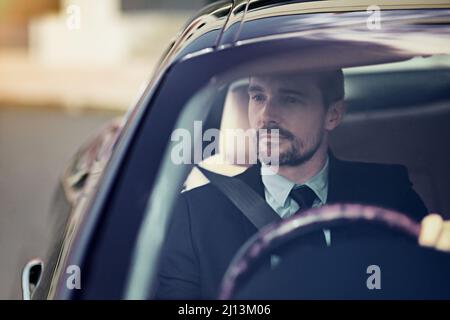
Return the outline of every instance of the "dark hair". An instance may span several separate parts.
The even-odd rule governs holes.
[[[324,103],[327,107],[331,104],[337,101],[344,99],[345,94],[344,83],[344,78],[342,70],[338,69],[339,70],[325,71],[320,72],[317,74],[318,84],[319,88],[322,93]]]

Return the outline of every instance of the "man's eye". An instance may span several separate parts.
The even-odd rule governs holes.
[[[295,97],[291,96],[285,96],[287,97],[283,97],[282,99],[284,103],[292,104],[296,104],[301,102],[301,100]]]
[[[253,101],[259,102],[263,102],[267,99],[266,98],[264,95],[260,94],[255,94],[257,95],[252,95],[251,98]]]

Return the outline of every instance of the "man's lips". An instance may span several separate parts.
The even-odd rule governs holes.
[[[275,139],[290,139],[287,136],[278,134],[273,134],[273,135],[269,133],[267,134],[261,134],[259,135],[260,139],[265,139],[269,140],[277,138]]]

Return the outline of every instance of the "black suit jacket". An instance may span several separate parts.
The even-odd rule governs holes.
[[[174,211],[161,259],[156,298],[161,299],[216,299],[222,278],[233,257],[239,249],[257,230],[247,219],[220,191],[210,184],[182,193]],[[405,166],[342,161],[330,154],[330,160],[327,203],[356,203],[379,206],[400,211],[419,221],[428,213],[423,202],[414,190],[408,176]],[[260,174],[260,167],[256,165],[237,176],[264,197],[264,188]],[[340,240],[333,236],[333,243]]]

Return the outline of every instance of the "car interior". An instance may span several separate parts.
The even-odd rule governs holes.
[[[339,204],[310,210],[306,215],[295,216],[260,231],[243,245],[229,266],[218,295],[224,299],[296,299],[323,298],[337,299],[450,298],[450,279],[447,275],[450,259],[447,254],[419,247],[417,242],[420,226],[401,213],[370,206]],[[429,56],[385,57],[377,61],[370,61],[371,56],[351,64],[338,65],[344,72],[346,114],[342,123],[330,134],[330,147],[336,157],[346,160],[392,164],[406,165],[414,189],[420,196],[430,212],[437,212],[449,219],[450,199],[447,195],[450,190],[450,156],[445,147],[450,134],[450,60],[448,55]],[[259,64],[254,62],[252,66],[224,76],[215,88],[216,92],[203,127],[220,129],[218,148],[215,154],[197,164],[210,172],[232,177],[244,172],[251,164],[235,161],[239,159],[249,159],[248,148],[228,143],[227,130],[250,130],[248,115],[248,88],[251,69]],[[370,265],[369,261],[379,261],[396,275],[389,279],[392,286],[378,296],[365,287],[355,287],[350,284],[365,284],[366,273],[354,278],[362,264]],[[345,235],[344,239],[333,252],[307,245],[310,241],[297,241],[310,237],[314,238],[329,226]],[[205,185],[210,180],[194,165],[184,183],[183,192]],[[267,64],[267,73],[286,71],[277,69],[281,63]],[[285,262],[278,268],[273,268],[272,257]],[[356,224],[358,228],[348,231],[347,226]],[[294,65],[283,61],[283,68]],[[421,280],[411,283],[411,276]],[[430,276],[423,277],[424,272]]]
[[[403,164],[408,168],[410,180],[430,211],[435,212],[450,213],[450,199],[447,195],[450,189],[449,170],[450,156],[447,152],[445,146],[450,133],[448,124],[450,120],[450,68],[434,68],[420,70],[361,72],[353,72],[344,68],[347,111],[343,122],[331,135],[331,148],[337,157],[347,160],[397,164]],[[204,159],[199,165],[209,170],[223,175],[234,176],[244,171],[248,166],[232,163],[227,155],[237,150],[227,150],[226,137],[224,133],[228,129],[250,129],[247,117],[248,107],[247,79],[240,79],[227,87],[224,101],[218,101],[213,107],[206,126],[220,129],[219,153],[210,158]],[[209,182],[195,167],[185,182],[184,190],[189,190]],[[217,158],[223,161],[218,165]]]
[[[316,224],[299,217],[256,235],[237,254],[224,277],[219,295],[222,299],[396,299],[435,299],[450,298],[449,279],[446,275],[450,262],[447,255],[423,248],[418,249],[416,242],[417,234],[405,228],[392,228],[392,221],[402,221],[401,217],[391,217],[375,222],[366,218],[373,215],[369,213],[361,219],[349,218],[335,219],[331,222],[318,221]],[[331,147],[335,155],[343,159],[356,161],[401,164],[408,168],[410,180],[430,211],[446,214],[450,213],[450,202],[447,196],[450,187],[448,163],[450,159],[445,147],[447,139],[450,135],[448,124],[450,120],[450,68],[407,69],[398,71],[380,70],[372,67],[373,71],[362,69],[356,71],[344,68],[347,110],[343,123],[331,135]],[[215,106],[211,112],[221,112],[220,123],[210,124],[221,129],[218,154],[203,161],[200,165],[211,171],[232,177],[244,171],[248,166],[231,163],[227,153],[235,154],[236,150],[228,150],[224,132],[228,129],[249,129],[247,79],[241,79],[228,86],[222,108]],[[358,224],[358,234],[346,234],[348,239],[332,251],[302,244],[310,241],[300,241],[317,235],[330,222],[335,229]],[[383,267],[392,272],[382,293],[377,293],[357,284],[365,283],[362,274],[360,280],[357,275],[361,264],[370,265],[370,261],[382,261]],[[184,184],[187,190],[209,182],[195,167]],[[345,215],[353,211],[356,215],[375,209],[366,207],[360,208],[346,208],[342,211]],[[271,262],[274,257],[283,262],[274,267]],[[218,158],[229,164],[217,165],[213,158]],[[372,232],[383,233],[383,238],[371,237]],[[298,225],[284,234],[289,223]],[[331,208],[323,214],[331,214],[340,208]],[[323,213],[319,211],[310,214],[318,218]],[[388,216],[394,213],[384,211],[376,212]]]

